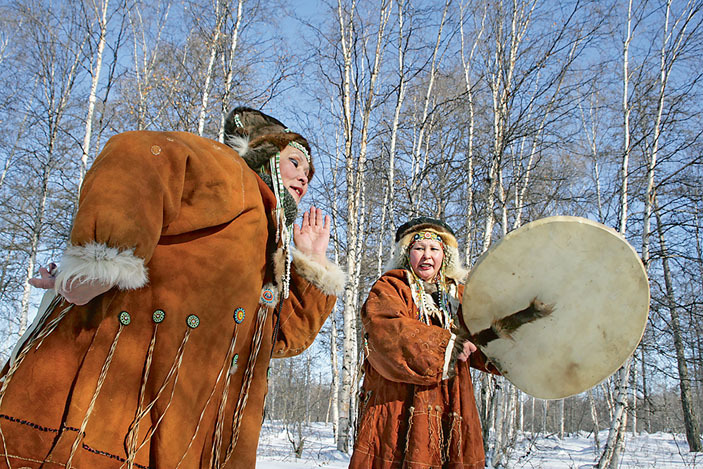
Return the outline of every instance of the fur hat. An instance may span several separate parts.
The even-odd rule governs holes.
[[[444,244],[444,256],[445,272],[448,277],[453,279],[458,282],[462,282],[466,276],[468,272],[461,261],[458,249],[458,245],[455,234],[451,228],[444,222],[440,220],[427,217],[419,217],[406,222],[397,229],[395,237],[395,244],[391,260],[387,266],[388,269],[402,268],[409,269],[408,260],[408,250],[411,246],[414,234],[423,231],[429,231],[434,233],[441,237]]]
[[[281,151],[292,142],[296,142],[304,147],[310,156],[311,154],[310,147],[306,139],[297,133],[293,132],[277,119],[262,112],[249,107],[239,106],[230,112],[225,121],[225,143],[237,151],[253,170],[260,171],[273,155]],[[308,180],[312,179],[314,172],[314,167],[310,157],[309,162]]]

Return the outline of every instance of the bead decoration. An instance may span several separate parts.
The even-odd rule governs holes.
[[[238,308],[234,311],[234,319],[237,324],[241,324],[245,317],[245,311],[242,307]]]
[[[262,292],[261,298],[261,302],[266,305],[271,306],[274,304],[275,296],[273,290],[269,288],[265,288]]]
[[[161,147],[157,145],[153,145],[151,148],[151,152],[154,156],[158,156],[161,152],[162,151]]]
[[[310,162],[310,156],[306,148],[301,144],[297,142],[293,141],[290,141],[288,145],[298,150],[303,153],[306,157],[306,158],[309,164]]]
[[[122,311],[121,313],[120,311],[118,318],[120,323],[125,326],[129,325],[131,322],[131,318],[130,314],[126,311]]]
[[[198,316],[194,314],[190,314],[186,319],[186,322],[187,326],[193,329],[197,328],[200,324],[200,320]]]
[[[152,316],[154,323],[158,324],[162,322],[165,318],[165,313],[162,309],[158,309],[156,310],[155,310]]]
[[[239,355],[237,354],[236,353],[233,357],[232,361],[232,365],[235,366],[238,364]]]
[[[429,231],[421,231],[414,234],[411,244],[419,240],[434,240],[444,244],[442,238],[437,234],[433,232]]]

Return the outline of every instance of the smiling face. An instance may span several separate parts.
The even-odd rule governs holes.
[[[280,153],[280,171],[283,184],[298,204],[307,191],[308,185],[309,164],[305,155],[298,149],[291,146],[286,146]]]
[[[416,275],[425,281],[432,281],[440,270],[444,256],[443,246],[438,241],[431,239],[420,239],[412,244],[409,250],[409,257],[411,266]]]

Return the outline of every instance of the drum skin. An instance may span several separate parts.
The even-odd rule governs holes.
[[[642,337],[647,321],[650,296],[646,271],[636,251],[619,233],[599,223],[580,217],[558,216],[537,220],[510,233],[488,250],[475,264],[468,277],[462,301],[464,320],[471,333],[476,334],[500,323],[501,319],[527,308],[534,299],[554,307],[552,313],[522,325],[516,331],[486,343],[480,348],[509,381],[527,394],[544,399],[559,399],[586,391],[613,374],[632,354]]]

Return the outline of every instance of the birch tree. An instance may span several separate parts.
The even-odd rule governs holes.
[[[239,43],[240,30],[242,29],[244,0],[238,0],[235,12],[231,12],[228,6],[227,8],[229,13],[226,20],[231,20],[231,24],[229,33],[229,43],[227,48],[223,51],[222,58],[222,69],[224,78],[221,107],[220,123],[218,133],[218,141],[224,142],[224,131],[225,119],[229,110],[229,106],[232,96],[234,75],[235,75],[235,63],[236,54]]]
[[[79,25],[78,18],[59,6],[52,17],[38,16],[33,4],[20,5],[18,13],[22,16],[24,24],[25,42],[28,57],[35,65],[33,69],[42,95],[41,99],[27,103],[30,121],[43,129],[39,134],[44,136],[38,147],[24,154],[38,178],[30,183],[36,186],[36,197],[17,205],[25,208],[27,238],[25,272],[22,294],[19,307],[19,336],[23,333],[27,326],[31,288],[28,281],[33,275],[46,223],[46,213],[52,173],[61,154],[61,139],[66,131],[63,120],[69,107],[84,55],[84,48],[89,37]],[[16,212],[14,216],[24,216]],[[33,131],[32,136],[39,135]]]
[[[214,0],[214,24],[209,34],[206,34],[207,39],[208,59],[204,74],[201,95],[200,109],[198,114],[197,133],[202,136],[204,130],[206,114],[209,107],[210,90],[214,72],[214,66],[220,44],[220,37],[222,32],[223,24],[226,18],[226,3],[220,0]]]
[[[354,409],[352,403],[354,391],[355,373],[357,366],[357,294],[355,290],[357,283],[353,277],[357,271],[358,259],[356,249],[359,234],[357,224],[359,191],[364,168],[356,165],[352,151],[353,139],[352,100],[352,47],[355,34],[354,27],[354,17],[356,9],[356,1],[352,2],[347,11],[343,6],[341,0],[337,2],[337,15],[339,31],[339,45],[341,49],[342,71],[340,88],[341,92],[342,129],[347,191],[347,227],[346,234],[348,251],[346,268],[347,280],[344,293],[343,326],[344,331],[343,346],[342,385],[340,399],[341,403],[338,433],[337,450],[347,452],[349,448],[352,413]]]
[[[97,99],[97,91],[102,69],[103,56],[105,48],[107,32],[108,22],[109,0],[103,0],[98,3],[93,0],[91,6],[97,23],[98,35],[97,45],[94,59],[91,63],[90,71],[91,79],[86,118],[79,177],[77,187],[81,187],[88,165],[88,160],[91,149],[90,145],[91,141],[93,120],[95,111],[95,106]]]
[[[666,307],[669,311],[670,319],[670,326],[673,337],[676,355],[681,403],[683,414],[686,437],[690,452],[701,452],[703,448],[701,441],[697,415],[693,407],[689,374],[684,345],[682,338],[682,329],[679,318],[679,313],[676,303],[671,268],[669,264],[670,257],[666,249],[666,243],[661,215],[656,203],[656,196],[653,200],[655,214],[657,221],[657,232],[662,253],[661,257],[666,293]]]

